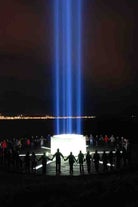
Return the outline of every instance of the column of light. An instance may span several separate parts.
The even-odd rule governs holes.
[[[55,78],[54,82],[55,86],[54,89],[55,87],[55,93],[54,98],[55,104],[54,102],[55,110],[55,114],[56,116],[60,116],[61,115],[60,112],[60,93],[59,80],[60,82],[59,73],[59,69],[60,71],[59,64],[59,57],[60,59],[59,52],[59,0],[55,0],[55,4],[53,5],[55,5],[54,12],[55,12],[54,21],[55,24],[54,25],[55,41],[54,39],[55,45]],[[59,119],[56,119],[56,124],[55,129],[56,127],[56,132],[58,135],[60,131],[59,130]]]
[[[81,84],[82,86],[81,75],[81,28],[81,18],[82,0],[55,0],[55,15],[54,19],[55,31],[55,84],[56,87],[55,92],[55,116],[59,117],[60,116],[72,117],[73,116],[81,116],[82,110],[82,91]],[[66,133],[72,133],[73,129],[73,123],[76,127],[75,132],[77,133],[81,133],[81,119],[74,120],[70,119],[62,120],[56,119],[56,129],[55,134]],[[73,58],[73,53],[75,57],[75,61]]]

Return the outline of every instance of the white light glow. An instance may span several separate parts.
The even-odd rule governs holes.
[[[51,138],[51,154],[53,154],[57,151],[58,147],[60,151],[64,156],[68,156],[70,153],[71,152],[76,156],[78,155],[80,150],[85,154],[86,152],[86,137],[82,135],[74,134],[61,134],[59,135],[55,135],[52,137]]]
[[[111,166],[112,165],[109,163],[107,163],[107,166]],[[99,161],[100,164],[103,164],[103,161]],[[112,166],[116,166],[114,164]]]
[[[46,149],[50,150],[50,148],[49,147],[41,146],[42,149]]]
[[[44,154],[42,153],[37,153],[34,155],[38,156],[42,156]],[[27,155],[25,154],[20,154],[19,156],[21,157],[25,157]],[[31,153],[30,156],[32,155]]]
[[[37,164],[36,168],[33,168],[37,170],[41,168],[42,168],[42,164],[38,165]],[[54,161],[47,161],[47,165],[51,163],[52,162]]]

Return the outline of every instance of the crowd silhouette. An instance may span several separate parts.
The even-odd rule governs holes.
[[[109,138],[106,134],[105,136],[100,135],[96,135],[95,138],[91,135],[86,140],[88,146],[86,154],[81,151],[81,149],[76,157],[71,151],[68,156],[64,156],[59,149],[52,155],[45,152],[40,155],[35,154],[35,149],[37,149],[44,145],[48,145],[48,141],[41,136],[35,140],[33,139],[28,139],[24,140],[18,139],[9,140],[3,139],[0,143],[0,164],[1,168],[14,172],[19,172],[27,174],[37,174],[37,165],[41,165],[41,171],[42,175],[47,175],[47,169],[48,161],[55,162],[55,171],[58,176],[62,173],[62,167],[61,163],[64,162],[68,167],[70,175],[74,175],[74,166],[78,166],[78,170],[81,175],[86,174],[97,173],[101,173],[111,172],[114,170],[119,170],[123,168],[130,167],[132,162],[131,161],[131,147],[130,142],[126,139],[122,137],[121,138],[117,137],[115,138],[112,134]],[[24,150],[26,154],[22,157],[20,153]],[[98,147],[102,145],[102,151],[99,152]],[[106,150],[108,146],[108,151]]]

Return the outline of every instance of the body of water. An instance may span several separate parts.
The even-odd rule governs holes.
[[[134,142],[138,142],[137,139],[137,122],[136,118],[107,118],[99,117],[101,118],[89,119],[83,119],[82,122],[82,134],[84,135],[88,135],[92,134],[94,137],[96,134],[100,135],[100,134],[104,135],[106,134],[110,136],[112,134],[115,136],[122,136],[127,138],[133,141]],[[0,123],[0,138],[20,137],[37,136],[45,136],[45,138],[48,134],[53,135],[54,133],[54,120],[1,120]]]

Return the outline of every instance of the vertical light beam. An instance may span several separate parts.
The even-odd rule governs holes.
[[[77,27],[77,33],[76,31],[77,35],[76,34],[77,38],[77,59],[76,57],[77,61],[77,72],[78,74],[76,84],[77,82],[77,95],[78,93],[77,100],[77,107],[76,112],[77,110],[77,115],[80,115],[81,114],[82,106],[82,89],[81,72],[81,0],[77,0],[77,2],[76,0],[78,8],[77,17],[77,24],[76,29]],[[81,124],[81,120],[80,118],[77,122],[77,133],[81,133],[82,129]]]
[[[71,51],[72,47],[71,42],[71,11],[71,2],[72,1],[68,0],[66,2],[66,9],[65,7],[66,15],[66,40],[65,44],[67,44],[66,53],[66,94],[66,114],[67,116],[71,116],[73,115],[72,112],[72,66]],[[72,133],[72,119],[67,119],[67,133]]]
[[[55,46],[55,82],[54,80],[55,86],[55,91],[54,95],[55,105],[55,116],[64,116],[68,117],[77,116],[82,116],[82,92],[81,69],[81,20],[82,4],[82,0],[54,0],[54,32],[55,36],[54,40]],[[81,119],[72,120],[71,118],[67,118],[62,120],[56,119],[55,132],[56,134],[67,133],[81,133]]]
[[[55,85],[54,89],[55,87],[55,93],[54,97],[55,103],[55,112],[56,116],[60,116],[60,103],[59,105],[60,96],[59,81],[60,77],[59,79],[59,0],[55,0],[55,6],[54,10],[55,14],[54,20],[55,24],[54,23],[55,29],[55,41],[54,39],[55,43],[55,79],[54,81]],[[59,121],[57,118],[56,123],[56,133],[58,134],[60,133],[59,128]]]

